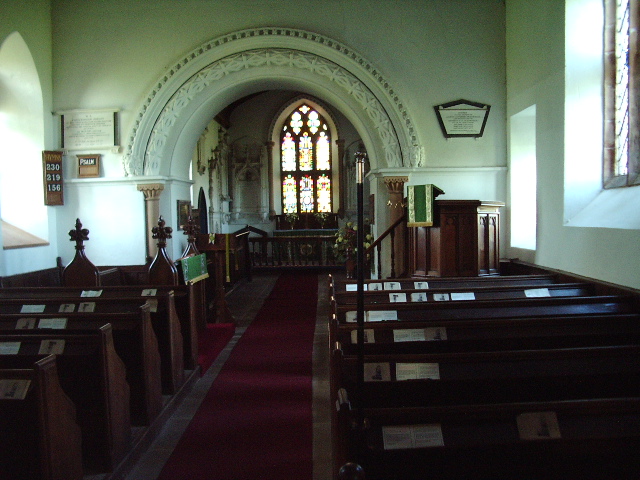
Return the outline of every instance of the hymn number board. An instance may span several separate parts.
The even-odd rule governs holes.
[[[54,206],[64,204],[63,195],[63,180],[62,157],[62,152],[58,151],[43,151],[43,171],[44,193],[44,201],[45,205]]]

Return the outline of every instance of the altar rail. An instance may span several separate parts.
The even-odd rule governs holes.
[[[335,242],[335,235],[315,236],[293,236],[263,237],[249,238],[249,245],[252,268],[289,267],[336,267],[338,263],[333,251],[333,246]]]

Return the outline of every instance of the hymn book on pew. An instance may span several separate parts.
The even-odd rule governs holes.
[[[15,400],[24,400],[31,384],[31,380],[25,379],[0,379],[0,399]]]
[[[538,440],[557,439],[561,438],[560,430],[556,413],[552,411],[544,411],[540,412],[528,412],[518,415],[516,419],[520,440]]]
[[[422,425],[382,426],[383,444],[385,450],[411,449],[435,447],[444,446],[444,442],[442,432],[441,424],[423,424]]]

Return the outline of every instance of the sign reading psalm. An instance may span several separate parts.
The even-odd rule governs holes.
[[[434,218],[434,201],[437,196],[444,193],[441,189],[434,185],[430,184],[424,185],[411,185],[407,186],[407,217],[407,227],[420,227],[433,226]]]

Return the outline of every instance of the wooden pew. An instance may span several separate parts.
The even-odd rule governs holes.
[[[396,479],[413,480],[428,478],[449,479],[471,478],[478,479],[531,479],[542,480],[579,479],[602,480],[637,479],[640,472],[640,458],[637,454],[640,444],[640,398],[627,398],[575,400],[562,402],[527,402],[512,404],[469,405],[382,409],[367,409],[363,412],[368,424],[363,434],[366,447],[359,456],[368,480]]]
[[[640,313],[625,313],[623,314],[583,315],[488,319],[429,321],[420,322],[408,321],[370,322],[366,324],[364,352],[368,354],[399,353],[421,353],[455,351],[489,351],[499,349],[551,348],[574,347],[594,345],[613,345],[629,341],[640,342]],[[355,354],[357,347],[357,324],[353,323],[338,324],[335,314],[330,323],[330,339],[332,344],[339,341],[345,354]]]
[[[491,286],[477,286],[456,288],[403,289],[382,291],[364,291],[363,296],[366,304],[413,303],[435,302],[444,295],[449,301],[455,300],[456,296],[461,296],[467,301],[515,299],[519,298],[523,299],[535,296],[557,297],[580,296],[587,296],[594,295],[594,288],[588,284],[580,283],[564,283],[542,286],[532,284],[513,286],[509,285]],[[334,297],[337,305],[355,305],[357,301],[357,293],[353,291],[342,291],[336,293]]]
[[[365,290],[377,289],[382,291],[390,289],[384,287],[391,285],[396,289],[396,283],[400,284],[400,290],[413,289],[425,289],[436,288],[440,289],[509,286],[519,286],[523,285],[536,286],[542,286],[551,285],[558,282],[558,276],[554,274],[533,274],[529,275],[518,275],[475,277],[443,277],[386,279],[364,279]],[[333,276],[329,275],[330,293],[338,293],[352,289],[357,285],[357,280],[336,281]]]
[[[473,300],[378,304],[364,305],[370,320],[380,315],[384,318],[391,316],[390,320],[416,321],[435,320],[457,320],[537,317],[561,315],[572,315],[624,313],[633,313],[637,311],[637,306],[635,298],[631,296],[608,295],[598,296],[594,296],[525,298],[496,300]],[[347,312],[355,312],[355,307],[351,305],[335,305],[335,312],[340,323],[347,322],[348,318]],[[352,314],[352,322],[356,318]]]
[[[75,420],[75,407],[63,391],[59,383],[55,356],[50,355],[39,360],[27,368],[17,369],[0,369],[0,380],[3,392],[0,401],[0,478],[16,480],[79,480],[83,478],[80,429]],[[21,382],[26,381],[31,383],[23,399],[12,394],[15,388],[11,384],[16,381]]]
[[[51,313],[22,313],[0,314],[0,330],[15,330],[25,328],[42,328],[42,323],[57,326],[57,319],[66,319],[66,330],[89,330],[98,328],[107,323],[112,324],[115,350],[126,366],[126,375],[130,388],[130,399],[131,421],[133,426],[149,425],[161,411],[163,402],[161,390],[161,364],[157,341],[150,318],[149,305],[140,305],[138,313],[87,313],[81,312]]]
[[[0,368],[20,368],[33,364],[52,352],[56,354],[58,377],[63,390],[75,405],[77,420],[82,432],[82,454],[85,474],[112,471],[123,459],[130,445],[131,433],[129,402],[129,387],[124,364],[115,352],[111,325],[107,324],[96,330],[86,331],[65,330],[61,331],[24,330],[0,331],[0,344],[13,349],[12,354],[0,355]],[[59,351],[55,347],[62,344]]]
[[[175,294],[173,289],[168,288],[132,289],[120,287],[100,287],[92,289],[86,289],[75,287],[43,287],[26,290],[22,289],[0,289],[0,313],[18,313],[23,305],[48,304],[46,312],[58,313],[63,305],[73,305],[73,310],[78,309],[81,303],[89,302],[95,305],[94,311],[99,313],[136,312],[142,303],[149,302],[151,319],[158,342],[161,360],[162,390],[164,394],[174,394],[184,382],[184,344],[181,325],[175,305]]]

